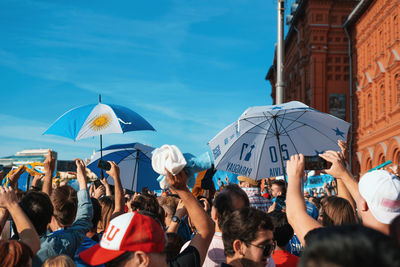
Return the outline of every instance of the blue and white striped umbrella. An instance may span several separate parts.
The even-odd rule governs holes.
[[[315,156],[327,150],[340,150],[337,144],[338,139],[347,140],[347,135],[350,124],[334,116],[316,110],[300,102],[294,101],[278,105],[251,107],[246,110],[237,121],[228,126],[210,141],[209,145],[213,155],[216,169],[226,171],[255,179],[259,179],[284,175],[284,165],[291,155],[301,153],[307,156]]]
[[[99,159],[101,158],[106,161],[114,161],[119,167],[121,181],[123,188],[131,190],[139,193],[143,187],[148,187],[149,190],[159,190],[161,189],[157,180],[158,175],[153,169],[151,164],[152,152],[155,148],[138,143],[131,143],[129,144],[119,144],[106,147],[102,151],[102,157],[98,151],[92,158],[87,167],[99,177],[101,177],[101,171],[97,166]],[[108,179],[109,184],[114,184],[112,179]],[[107,173],[103,177],[108,178]]]
[[[43,134],[48,134],[62,136],[75,140],[112,133],[122,133],[130,131],[149,130],[155,131],[155,129],[140,115],[128,108],[118,105],[98,103],[75,108],[65,113],[54,122]]]

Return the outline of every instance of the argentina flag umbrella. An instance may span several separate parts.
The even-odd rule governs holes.
[[[102,155],[102,135],[114,133],[123,133],[131,131],[149,130],[154,131],[156,130],[141,116],[137,113],[126,107],[118,105],[101,103],[101,96],[99,96],[99,103],[82,106],[69,110],[56,120],[44,133],[66,137],[76,141],[82,139],[95,136],[100,136],[100,155]]]
[[[114,133],[122,133],[131,131],[148,130],[155,130],[142,116],[128,108],[119,105],[109,104],[104,104],[100,102],[97,104],[92,104],[79,107],[69,110],[56,120],[44,133],[66,137],[74,140],[78,140],[90,137]]]
[[[337,144],[338,139],[346,140],[350,124],[334,116],[316,110],[300,102],[294,101],[278,105],[250,107],[244,112],[237,121],[228,126],[214,137],[209,143],[213,156],[216,169],[226,171],[256,179],[285,175],[285,164],[291,155],[301,153],[307,156],[315,156],[327,150],[340,150]]]

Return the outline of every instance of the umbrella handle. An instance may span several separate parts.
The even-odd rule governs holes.
[[[275,134],[277,138],[278,146],[280,157],[280,158],[282,169],[283,174],[286,185],[287,187],[287,182],[286,173],[283,161],[281,148],[280,139],[279,135],[280,135],[277,127],[276,116],[274,116],[273,119],[274,119],[275,129]]]

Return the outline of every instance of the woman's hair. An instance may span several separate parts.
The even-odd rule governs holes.
[[[346,224],[356,224],[357,222],[353,209],[350,203],[345,199],[340,197],[334,196],[329,196],[323,201],[322,206],[322,222],[323,226],[343,225]]]
[[[53,215],[60,225],[67,226],[72,225],[75,219],[77,211],[77,194],[76,190],[69,186],[65,185],[57,188],[52,192],[51,196],[51,200],[54,207],[54,211]]]
[[[69,256],[65,255],[56,255],[58,256],[53,256],[48,258],[43,264],[42,267],[76,267],[76,265],[72,259]]]
[[[114,201],[114,197],[110,196],[106,196],[99,199],[99,200],[101,207],[101,218],[98,224],[97,231],[99,232],[104,232],[111,218],[112,213],[113,214],[115,206]]]
[[[15,240],[0,240],[0,266],[15,267],[22,267],[29,266],[29,262],[33,259],[33,255],[32,251],[29,246],[28,246],[22,242]]]

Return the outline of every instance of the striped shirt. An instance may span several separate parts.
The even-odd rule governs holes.
[[[250,207],[253,207],[259,210],[266,212],[268,212],[269,207],[274,203],[270,200],[261,196],[261,192],[260,188],[256,187],[243,187],[240,189],[243,189],[247,195],[249,199],[250,205]]]

